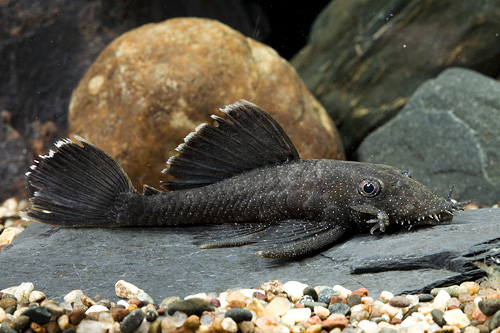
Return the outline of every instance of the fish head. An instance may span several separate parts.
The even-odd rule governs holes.
[[[427,187],[413,178],[411,172],[406,172],[390,166],[364,163],[353,164],[355,172],[351,172],[351,183],[353,187],[349,207],[349,213],[360,231],[368,230],[372,233],[377,230],[384,231],[387,227],[402,226],[409,228],[415,225],[424,225],[450,221],[456,211],[461,210],[461,206],[469,202],[452,202],[451,197],[451,190],[447,199],[437,195]]]

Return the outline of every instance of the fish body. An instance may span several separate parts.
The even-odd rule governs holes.
[[[170,167],[163,171],[172,178],[162,186],[171,192],[161,192],[145,185],[142,195],[134,190],[128,178],[116,162],[103,151],[81,138],[79,144],[68,139],[57,142],[57,150],[37,161],[28,175],[31,184],[38,189],[31,201],[32,205],[24,217],[41,223],[71,227],[170,226],[209,224],[217,227],[199,243],[203,248],[234,246],[254,243],[263,248],[256,253],[262,257],[295,257],[313,253],[338,241],[342,236],[356,233],[382,231],[394,226],[422,224],[449,220],[462,204],[440,197],[412,178],[410,173],[386,165],[330,160],[304,160],[300,158],[289,138],[273,118],[254,104],[244,101],[240,101],[226,107],[223,111],[229,119],[213,116],[217,124],[201,124],[178,148],[179,154],[168,161]]]

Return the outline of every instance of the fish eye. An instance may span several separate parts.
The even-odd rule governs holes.
[[[358,193],[363,196],[368,197],[373,197],[377,196],[380,192],[382,188],[381,184],[378,180],[372,179],[364,179],[358,183]]]

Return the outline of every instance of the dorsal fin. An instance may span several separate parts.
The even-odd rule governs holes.
[[[195,132],[189,134],[177,148],[179,155],[171,157],[167,163],[171,166],[163,172],[176,178],[171,181],[165,181],[162,187],[168,190],[177,190],[209,185],[249,170],[266,166],[276,165],[299,159],[298,153],[287,135],[277,122],[261,108],[254,104],[244,100],[240,100],[235,103],[229,105],[220,110],[228,116],[227,120],[214,115],[211,116],[219,125],[203,124],[197,127]]]

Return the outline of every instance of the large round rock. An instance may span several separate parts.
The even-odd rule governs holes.
[[[309,92],[292,67],[272,49],[241,34],[225,25],[213,20],[190,18],[180,18],[142,26],[127,33],[114,40],[99,56],[86,73],[73,93],[69,111],[70,131],[89,140],[117,159],[137,187],[147,184],[156,187],[163,178],[160,172],[165,166],[165,162],[185,136],[200,123],[210,121],[210,114],[239,99],[246,99],[259,105],[273,115],[282,125],[291,138],[303,158],[344,158],[343,149],[334,125],[323,108]]]

